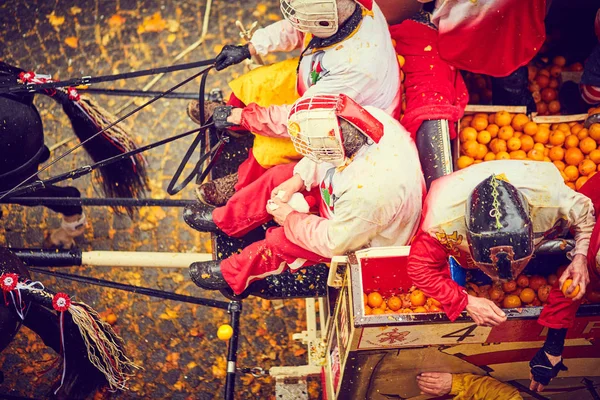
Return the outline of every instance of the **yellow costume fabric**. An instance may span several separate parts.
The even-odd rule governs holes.
[[[499,381],[489,376],[480,376],[472,374],[453,374],[452,383],[452,388],[450,394],[455,396],[454,400],[524,400],[517,389],[510,385]]]
[[[296,86],[298,58],[294,58],[270,65],[259,67],[230,82],[229,85],[236,97],[247,105],[255,103],[262,107],[277,105],[292,104],[300,97],[296,91]],[[269,168],[273,166],[299,160],[302,156],[298,154],[289,138],[277,138],[267,137],[255,134],[253,149],[253,154],[258,163],[265,168]]]

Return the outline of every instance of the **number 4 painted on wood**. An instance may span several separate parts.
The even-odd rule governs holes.
[[[477,328],[477,324],[472,325],[464,328],[450,333],[442,336],[442,338],[457,338],[457,342],[460,342],[464,340],[469,337],[473,337],[476,335],[470,334]]]

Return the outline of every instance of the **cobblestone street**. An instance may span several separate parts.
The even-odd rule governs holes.
[[[236,2],[219,0],[212,1],[207,27],[203,26],[208,0],[195,1],[135,0],[26,1],[8,0],[0,3],[0,59],[24,69],[52,75],[55,80],[120,73],[214,58],[224,44],[239,42],[236,18],[248,24],[256,20],[262,27],[281,18],[277,0]],[[122,337],[133,360],[143,368],[131,378],[129,392],[99,393],[94,398],[134,399],[139,398],[212,399],[222,397],[226,371],[226,343],[215,338],[218,326],[229,321],[227,312],[193,305],[162,300],[36,275],[52,290],[71,294],[95,308],[104,317],[116,318],[114,328]],[[211,253],[210,235],[193,231],[183,221],[181,208],[140,208],[132,219],[102,207],[87,207],[88,225],[85,235],[76,240],[82,250],[109,250]],[[245,367],[261,367],[301,365],[307,362],[305,347],[292,341],[292,335],[306,328],[303,300],[286,300],[283,308],[275,310],[269,301],[251,298],[244,302],[238,365]],[[4,381],[0,383],[0,393],[33,398],[44,398],[60,372],[56,367],[44,374],[57,356],[31,331],[23,327],[9,348],[0,355],[0,369],[4,374]],[[1,205],[4,218],[0,222],[0,246],[23,248],[41,248],[47,231],[60,226],[60,216],[45,208]],[[126,127],[133,133],[138,145],[144,145],[197,127],[186,115],[187,100],[161,99],[127,120]],[[191,282],[186,270],[126,268],[119,269],[75,267],[66,272],[196,296],[223,299],[220,295],[202,291]],[[193,138],[189,137],[146,152],[152,198],[194,199],[193,184],[172,198],[166,192],[167,186]],[[35,102],[43,120],[46,145],[51,148],[69,138],[75,139],[52,150],[51,160],[78,144],[69,122],[58,103],[46,96],[36,96]],[[238,377],[236,399],[274,398],[274,381],[269,378],[254,378],[249,375]],[[90,159],[81,148],[41,175],[45,178],[89,163]],[[237,66],[220,73],[210,72],[207,89],[220,88],[228,96],[227,81],[243,73],[243,66]],[[150,90],[167,90],[196,71],[184,71],[166,75]],[[153,77],[101,84],[94,87],[141,90]],[[68,183],[76,186],[84,197],[101,197],[90,176]],[[105,108],[116,113],[130,99],[95,95],[95,99]],[[199,39],[204,28],[207,33],[203,43],[177,62],[175,57]],[[311,398],[320,398],[320,389],[312,382],[309,388]],[[179,91],[198,92],[198,79]],[[137,98],[134,104],[140,105],[149,99]]]

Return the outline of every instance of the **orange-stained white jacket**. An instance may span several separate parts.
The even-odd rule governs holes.
[[[561,236],[573,228],[576,243],[575,247],[568,255],[572,257],[576,254],[587,255],[591,235],[595,222],[594,209],[590,199],[566,186],[558,170],[552,163],[535,161],[505,160],[501,161],[491,161],[474,165],[436,180],[431,187],[424,205],[421,229],[450,248],[453,255],[459,252],[466,255],[470,254],[469,247],[466,237],[465,215],[467,199],[474,188],[485,179],[494,174],[514,185],[524,196],[529,205],[533,226],[535,244]],[[468,261],[462,264],[466,269],[470,267]]]
[[[384,135],[378,144],[363,146],[346,166],[337,168],[329,163],[316,163],[305,157],[295,166],[294,173],[300,175],[309,191],[319,184],[321,195],[320,216],[294,212],[287,216],[284,226],[286,237],[295,244],[315,253],[329,258],[366,247],[393,246],[407,245],[416,231],[420,219],[423,195],[425,187],[416,147],[409,134],[393,117],[374,107],[364,107],[367,111],[384,124]]]
[[[362,106],[372,106],[385,110],[392,115],[399,111],[400,101],[400,75],[398,62],[385,18],[377,5],[374,2],[372,11],[363,9],[363,19],[355,32],[341,42],[325,48],[316,48],[305,52],[299,66],[296,86],[298,94],[302,97],[308,97],[320,94],[345,94],[351,97]],[[258,54],[264,56],[269,53],[281,51],[286,52],[302,48],[307,45],[304,34],[296,29],[286,20],[281,20],[255,32],[251,41]],[[254,133],[272,137],[288,137],[286,121],[291,105],[260,107],[248,105],[242,113],[242,126]]]

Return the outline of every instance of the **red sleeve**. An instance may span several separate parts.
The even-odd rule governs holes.
[[[570,328],[573,326],[576,313],[581,303],[581,300],[577,301],[565,297],[559,288],[557,282],[553,287],[548,298],[548,302],[543,309],[537,322],[546,327],[555,329]]]
[[[467,293],[464,289],[451,279],[450,274],[448,260],[449,254],[440,243],[424,231],[420,230],[413,241],[408,259],[408,273],[414,284],[428,296],[437,299],[441,304],[449,319],[453,322],[466,307],[468,299]]]

